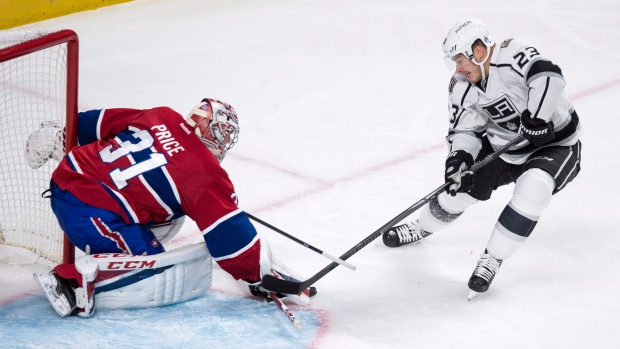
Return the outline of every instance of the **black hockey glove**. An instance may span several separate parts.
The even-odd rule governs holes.
[[[474,186],[474,174],[472,171],[466,170],[474,164],[473,156],[464,150],[458,150],[450,153],[446,161],[446,165],[445,178],[446,182],[452,183],[446,190],[451,196],[456,196],[457,192],[467,192]]]
[[[520,133],[534,146],[538,147],[548,143],[555,138],[553,121],[546,122],[540,119],[531,117],[530,111],[526,109],[521,115],[521,124]]]

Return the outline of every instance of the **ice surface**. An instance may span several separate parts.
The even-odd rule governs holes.
[[[620,164],[615,145],[620,118],[614,104],[620,92],[620,3],[602,0],[582,1],[541,0],[512,3],[493,1],[268,1],[141,0],[37,23],[25,28],[74,29],[80,37],[80,110],[111,107],[147,108],[166,104],[184,115],[203,97],[216,97],[233,105],[240,116],[240,142],[231,150],[223,164],[235,185],[242,209],[335,256],[342,254],[442,183],[448,113],[446,103],[449,74],[442,61],[441,41],[453,22],[472,16],[484,20],[496,42],[515,36],[525,38],[561,67],[567,82],[566,88],[585,127],[582,173],[563,191],[555,196],[525,246],[504,262],[490,290],[468,302],[467,281],[498,217],[511,196],[512,186],[500,188],[490,200],[470,208],[456,223],[419,244],[388,250],[378,239],[349,259],[358,271],[339,267],[316,283],[319,291],[310,310],[292,306],[305,328],[298,334],[275,306],[251,301],[244,287],[216,268],[213,291],[206,298],[171,307],[141,311],[100,312],[92,319],[60,319],[34,288],[27,272],[0,272],[0,339],[11,347],[139,347],[148,339],[150,348],[276,348],[616,348],[619,342],[620,238],[616,219]],[[329,260],[257,224],[279,258],[308,278],[326,266]],[[176,243],[199,236],[190,224]]]

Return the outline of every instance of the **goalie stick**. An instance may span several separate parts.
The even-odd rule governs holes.
[[[336,257],[313,246],[308,244],[305,242],[287,233],[252,215],[246,212],[249,218],[275,231],[296,242],[322,255],[327,258],[352,270],[355,271],[356,267]]]
[[[269,295],[273,301],[295,327],[297,330],[301,330],[302,326],[300,322],[290,310],[281,300],[274,292],[269,292]]]
[[[341,256],[340,259],[346,260],[366,246],[385,232],[423,206],[451,185],[451,182],[446,182],[410,207],[388,222]],[[338,266],[334,261],[332,263],[307,280],[298,282],[283,280],[267,274],[262,277],[262,287],[270,291],[286,294],[298,294],[309,287]],[[469,170],[475,172],[503,154],[512,146],[524,140],[523,136],[520,135],[502,147],[471,166]]]

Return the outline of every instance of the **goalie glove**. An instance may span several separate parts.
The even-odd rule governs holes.
[[[64,130],[53,121],[43,121],[39,129],[30,134],[27,141],[25,154],[27,163],[32,169],[37,169],[44,165],[48,160],[52,158],[56,160],[61,161],[64,156]]]
[[[520,133],[533,145],[538,147],[551,142],[555,137],[553,121],[545,122],[544,120],[537,118],[531,116],[531,112],[526,109],[521,115],[521,122]]]
[[[450,153],[446,161],[445,168],[446,166],[445,177],[446,183],[452,183],[446,190],[446,192],[455,197],[458,192],[467,192],[474,186],[474,172],[466,170],[473,165],[474,161],[473,156],[464,150],[458,150]]]
[[[300,282],[303,278],[275,258],[274,257],[268,244],[265,238],[260,238],[260,271],[261,277],[266,274],[289,281]],[[310,298],[317,293],[316,288],[311,287],[297,294],[276,294],[280,298],[285,297],[295,304],[307,306],[311,303]],[[268,301],[272,301],[268,294],[268,291],[263,288],[261,282],[257,282],[249,282],[249,288],[251,293],[256,296],[263,298]]]

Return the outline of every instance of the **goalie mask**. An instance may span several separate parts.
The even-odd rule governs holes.
[[[457,55],[462,54],[475,64],[481,67],[483,78],[485,80],[483,65],[489,57],[490,53],[490,48],[495,44],[491,37],[485,25],[477,19],[468,19],[454,25],[450,30],[443,42],[444,60],[448,69],[454,72],[456,68],[456,64],[453,60]],[[474,58],[472,45],[479,39],[487,48],[487,56],[481,62],[477,62]]]
[[[232,148],[238,139],[239,128],[237,115],[233,107],[218,100],[209,98],[205,98],[196,106],[193,109],[186,119],[187,123],[194,129],[196,134],[219,161],[222,162],[227,151]]]

